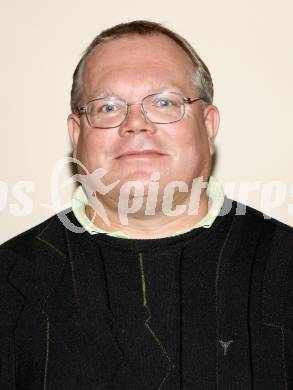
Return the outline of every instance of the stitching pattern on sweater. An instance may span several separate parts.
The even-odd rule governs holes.
[[[285,390],[288,390],[287,371],[286,369],[285,356],[285,337],[284,330],[282,326],[274,325],[276,324],[268,323],[264,322],[263,324],[267,326],[276,328],[280,329],[282,337],[282,363],[284,375],[284,380]]]
[[[283,327],[280,327],[282,335],[282,361],[284,373],[285,389],[286,390],[288,390],[288,386],[287,375],[285,359],[285,338],[284,331]]]
[[[216,329],[216,335],[218,341],[219,335],[219,325],[218,327],[219,319],[219,280],[221,275],[220,275],[222,264],[222,259],[224,251],[226,247],[226,245],[229,240],[236,221],[233,216],[233,218],[224,242],[221,248],[220,253],[218,259],[216,270],[215,281],[216,303],[215,301],[216,315],[216,320],[217,324]],[[217,351],[216,372],[216,382],[217,380],[216,388],[220,390],[220,364],[218,351],[218,347],[217,346]]]
[[[46,225],[44,229],[36,236],[36,240],[37,239],[42,242],[46,244],[51,248],[55,250],[61,257],[66,258],[65,254],[57,248],[54,245],[43,238],[41,236],[44,232],[49,226],[51,224],[47,224],[49,225]]]
[[[142,253],[139,253],[139,265],[141,277],[142,290],[143,296],[143,305],[149,315],[145,322],[145,326],[151,334],[159,346],[162,352],[162,353],[167,359],[169,363],[169,367],[163,379],[158,388],[158,390],[162,389],[162,387],[168,377],[169,376],[172,369],[175,365],[176,364],[172,363],[171,359],[166,350],[148,323],[152,317],[152,315],[147,302],[147,295],[145,277],[143,263],[143,257]]]
[[[219,340],[220,345],[223,347],[224,351],[224,356],[225,356],[230,345],[232,344],[234,340],[232,339],[227,341]]]
[[[68,250],[68,254],[71,270],[71,274],[73,286],[75,297],[77,304],[80,305],[79,296],[78,294],[77,283],[75,275],[75,266],[73,260],[72,262],[73,255],[72,257],[72,252],[68,235],[67,230],[65,232],[67,238]]]
[[[48,370],[49,352],[50,332],[50,324],[49,319],[46,315],[46,351],[45,361],[44,378],[44,385],[43,390],[46,390],[47,388],[47,380]]]

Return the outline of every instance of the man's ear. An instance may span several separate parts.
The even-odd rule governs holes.
[[[216,137],[220,122],[220,118],[219,111],[217,107],[211,104],[205,107],[203,112],[204,120],[208,138],[210,150],[210,154],[213,155],[215,151],[215,148],[214,141]]]
[[[67,123],[68,131],[71,142],[73,146],[74,152],[74,157],[76,154],[77,146],[80,134],[80,119],[76,114],[70,113],[67,119]]]

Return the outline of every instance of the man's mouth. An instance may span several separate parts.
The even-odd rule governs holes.
[[[124,159],[143,158],[159,158],[165,156],[167,156],[166,155],[162,153],[155,150],[131,150],[124,153],[123,153],[117,157],[116,158],[120,160]]]

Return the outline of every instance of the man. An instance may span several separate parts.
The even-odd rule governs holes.
[[[219,112],[212,103],[213,89],[209,71],[198,55],[182,37],[156,23],[137,21],[116,26],[99,34],[85,52],[74,74],[71,101],[72,112],[68,118],[68,127],[78,168],[78,176],[83,184],[74,193],[71,210],[66,217],[55,216],[3,244],[1,248],[0,318],[1,384],[4,389],[133,389],[262,390],[293,389],[293,348],[292,228],[272,219],[265,219],[260,212],[228,200],[211,174],[214,143],[219,123]],[[77,233],[74,228],[83,228],[83,234]]]

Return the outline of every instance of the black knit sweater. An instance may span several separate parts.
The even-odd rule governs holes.
[[[215,387],[216,379],[215,371],[216,363],[216,286],[215,282],[218,260],[231,225],[231,216],[219,218],[210,229],[199,228],[180,236],[162,239],[121,239],[99,234],[86,237],[84,250],[88,253],[87,258],[96,261],[97,255],[103,263],[108,305],[114,317],[115,333],[119,346],[142,387],[148,389],[168,389],[193,388],[194,384],[201,383],[202,388],[211,389]]]
[[[0,264],[3,269],[0,299],[0,383],[7,390],[54,390],[80,389],[161,390],[286,390],[293,389],[293,299],[292,276],[293,233],[291,228],[274,220],[265,220],[259,212],[248,207],[245,215],[235,215],[237,205],[235,201],[229,214],[217,217],[210,229],[199,228],[175,237],[142,240],[117,238],[103,234],[94,235],[73,233],[64,228],[56,216],[2,245],[0,249]],[[73,223],[78,224],[72,212],[68,215]]]

